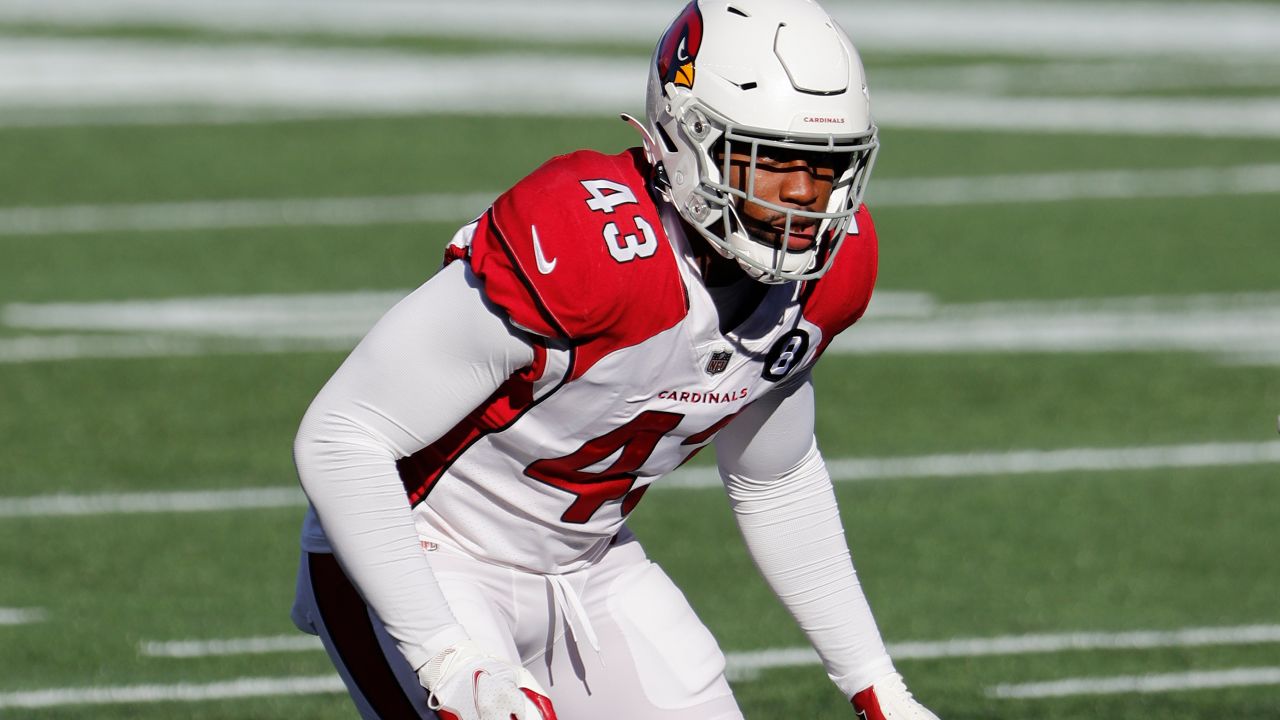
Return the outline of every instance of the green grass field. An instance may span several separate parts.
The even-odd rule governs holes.
[[[831,460],[1093,449],[1163,448],[1152,466],[1130,469],[1106,462],[1047,473],[992,469],[841,481],[838,490],[854,559],[889,645],[1010,636],[1235,628],[1237,639],[899,659],[910,687],[945,720],[1249,720],[1280,719],[1280,492],[1276,424],[1280,406],[1280,245],[1280,188],[1208,188],[1159,196],[876,205],[876,184],[1023,174],[1273,167],[1280,162],[1280,133],[1117,133],[939,129],[884,123],[882,151],[868,197],[881,237],[880,293],[887,299],[927,296],[942,318],[1000,319],[1018,302],[1049,331],[1073,318],[1062,307],[1084,307],[1083,335],[1112,319],[1106,309],[1149,301],[1154,310],[1120,329],[1137,340],[1123,347],[1077,344],[1064,329],[1057,348],[989,345],[828,355],[819,366],[819,438]],[[147,656],[143,643],[287,636],[301,505],[200,512],[109,510],[119,494],[283,488],[295,484],[290,452],[297,420],[344,352],[189,331],[176,333],[23,323],[14,309],[58,303],[407,290],[431,275],[458,221],[27,233],[6,230],[6,209],[244,200],[499,192],[550,155],[585,146],[613,152],[633,144],[632,130],[613,118],[430,113],[223,124],[5,124],[0,110],[0,495],[0,718],[349,718],[355,713],[340,691],[183,701],[111,698],[109,689],[332,675],[324,652],[302,650],[180,658]],[[720,490],[670,488],[651,492],[631,522],[650,552],[680,584],[728,653],[804,647],[804,638],[753,572]],[[301,33],[294,36],[0,23],[0,36],[235,44],[247,40],[318,49],[373,46],[427,54],[503,50],[447,38],[377,40]],[[750,720],[850,718],[853,714],[816,664],[734,676],[740,703]],[[996,685],[1176,675],[1173,688],[1015,698],[998,697]],[[866,52],[869,71],[910,81],[912,69],[998,63],[1018,72],[1051,59]],[[194,349],[60,359],[19,353],[20,343],[58,339],[85,347],[119,338],[192,343]],[[1280,100],[1273,59],[1253,58],[1263,82],[1213,91],[1225,101]],[[1203,82],[1172,89],[1163,82],[1105,94],[1115,99],[1205,97]],[[31,501],[56,495],[88,498],[88,514],[43,513]],[[1255,455],[1179,463],[1176,449],[1209,445]],[[1188,690],[1191,681],[1243,669],[1272,679]],[[1169,333],[1203,333],[1195,347],[1138,342],[1157,323]],[[601,46],[567,41],[532,49],[591,57]],[[871,313],[864,330],[921,327]],[[1181,58],[1210,78],[1225,66]]]

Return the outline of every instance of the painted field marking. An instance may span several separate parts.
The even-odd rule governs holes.
[[[213,701],[273,696],[332,694],[346,692],[342,680],[335,675],[270,678],[242,678],[230,681],[200,684],[142,685],[77,688],[54,688],[0,694],[0,709],[31,709],[78,705],[96,705],[133,703]],[[1280,667],[1260,667],[1218,671],[1104,678],[1079,678],[1053,682],[999,685],[989,688],[988,694],[1000,698],[1040,698],[1087,694],[1152,693],[1216,688],[1273,685],[1280,684]]]
[[[1073,678],[1054,681],[996,685],[987,689],[988,696],[1005,699],[1035,699],[1087,695],[1144,694],[1240,687],[1280,685],[1280,667],[1253,667],[1226,670],[1091,678]]]
[[[379,317],[410,292],[406,289],[374,292],[229,296],[213,296],[135,301],[130,300],[76,303],[11,304],[0,306],[0,324],[10,327],[46,330],[77,330],[172,333],[236,338],[284,338],[341,339],[352,344],[367,331]]]
[[[233,122],[261,119],[448,113],[588,115],[643,110],[647,65],[643,56],[589,58],[552,54],[438,55],[362,49],[293,48],[265,45],[197,45],[105,39],[5,38],[0,50],[0,126],[31,126],[84,114],[91,124],[96,114],[129,122],[132,115],[144,123],[180,121],[185,118]]]
[[[888,480],[915,478],[948,478],[1033,475],[1072,472],[1111,472],[1125,470],[1179,469],[1280,463],[1280,440],[1260,443],[1211,443],[1191,445],[1114,448],[1085,448],[984,453],[943,454],[897,458],[833,458],[826,461],[833,480],[840,482]],[[655,485],[654,490],[719,487],[721,483],[716,469],[698,467],[676,472]]]
[[[143,656],[181,658],[266,654],[286,652],[305,652],[323,650],[323,645],[319,637],[298,632],[294,634],[286,635],[213,640],[158,641],[146,641],[139,644],[139,653]]]
[[[405,196],[313,198],[269,200],[223,200],[165,203],[82,205],[44,208],[24,207],[0,209],[0,235],[34,235],[285,227],[358,226],[429,222],[463,222],[476,218],[493,200],[498,193],[442,193]]]
[[[975,93],[884,91],[876,95],[876,118],[880,128],[1171,137],[1226,137],[1272,139],[1280,137],[1280,100],[1267,97],[1219,98],[1191,97],[1179,98],[975,97]],[[34,106],[15,99],[9,106],[0,105],[0,128],[249,124],[454,113],[506,116],[611,117],[620,109],[638,112],[635,97],[619,97],[609,103],[606,90],[552,100],[526,81],[516,89],[501,89],[497,97],[455,96],[436,98],[395,97],[359,105],[346,105],[347,96],[315,100],[307,104],[287,104],[287,96],[262,99],[260,104],[223,105],[214,98],[198,97],[170,106],[155,100],[133,104]],[[617,80],[611,91],[616,94],[625,81]],[[190,95],[200,88],[187,89]]]
[[[0,208],[0,235],[26,236],[287,227],[361,226],[429,222],[466,222],[478,216],[499,193],[475,192],[388,196],[278,199],[270,200],[219,200],[163,203],[115,204]],[[870,207],[948,206],[1117,199],[1225,196],[1280,193],[1280,164],[1150,170],[1134,169],[875,180],[867,193]]]
[[[1219,62],[1185,62],[1155,63],[1132,59],[1097,61],[1067,61],[1028,64],[1009,62],[957,63],[903,67],[873,68],[870,77],[873,87],[903,90],[946,92],[968,92],[983,96],[1042,95],[1047,92],[1058,93],[1105,95],[1163,90],[1197,91],[1204,87],[1270,90],[1280,84],[1275,73],[1280,67],[1274,62],[1249,62],[1221,57]]]
[[[867,200],[869,207],[964,206],[979,204],[1005,204],[1106,199],[1179,198],[1224,195],[1272,194],[1280,192],[1280,163],[1238,166],[1161,169],[1133,169],[989,175],[984,176],[895,179],[876,179],[869,184]]]
[[[1280,625],[1251,625],[1246,626],[1189,628],[1167,631],[1137,631],[1113,633],[1075,633],[1018,635],[983,638],[962,638],[940,641],[895,642],[886,644],[891,656],[898,660],[958,658],[1054,653],[1068,651],[1101,650],[1128,650],[1217,646],[1233,646],[1280,643]],[[728,653],[730,679],[749,680],[763,670],[819,664],[820,660],[813,648],[787,648],[745,652]]]
[[[941,304],[925,293],[883,291],[875,295],[866,317],[830,345],[831,353],[854,355],[910,354],[1179,352],[1204,354],[1234,364],[1280,364],[1280,293],[1262,293]],[[203,297],[81,303],[12,303],[0,307],[0,326],[29,330],[92,333],[0,337],[0,364],[81,359],[201,355],[206,354],[348,351],[407,290],[377,292]]]
[[[1280,361],[1280,293],[1246,293],[1230,295],[1152,296],[1066,300],[960,303],[919,308],[915,316],[876,314],[874,305],[858,326],[834,339],[831,349],[840,354],[873,355],[888,353],[914,354],[1052,352],[1102,353],[1109,352],[1194,352],[1224,357],[1240,354],[1270,354]]]
[[[1056,450],[931,455],[893,458],[830,458],[826,461],[834,482],[850,482],[934,478],[1034,475],[1054,473],[1267,465],[1280,463],[1280,440],[1257,443],[1210,443],[1186,445],[1115,448],[1080,448]],[[55,517],[139,513],[208,512],[215,511],[296,507],[306,503],[302,491],[298,487],[284,486],[255,489],[133,493],[63,494],[0,498],[0,517]],[[679,469],[656,484],[655,491],[720,487],[716,468],[699,467]]]
[[[1241,626],[1183,628],[1165,631],[1085,632],[1050,634],[1031,634],[978,638],[956,639],[938,642],[904,642],[891,644],[891,653],[895,658],[926,659],[1045,653],[1086,650],[1125,650],[1280,643],[1280,625],[1247,625]]]
[[[1213,646],[1233,646],[1280,643],[1280,625],[1247,625],[1241,626],[1183,628],[1164,631],[1088,632],[1016,635],[951,639],[939,641],[914,641],[887,643],[890,654],[896,659],[932,659],[1051,653],[1090,650],[1129,650]],[[286,635],[207,640],[147,641],[139,644],[139,653],[145,656],[182,658],[318,651],[324,648],[317,637],[300,633]],[[739,677],[760,670],[782,667],[817,664],[819,660],[812,648],[780,648],[727,653],[731,672]]]
[[[1280,50],[1280,12],[1262,4],[1162,3],[1155,12],[1150,4],[1126,2],[966,2],[962,7],[950,2],[916,1],[907,6],[885,1],[857,2],[830,0],[823,5],[852,33],[859,49],[977,54],[1012,52],[1034,55],[1220,55],[1247,54],[1273,55]],[[214,5],[193,0],[9,0],[0,5],[0,20],[75,26],[120,24],[199,27],[208,29],[289,32],[325,32],[343,35],[408,36],[427,34],[463,37],[536,39],[556,41],[592,40],[651,41],[672,18],[669,4],[613,1],[585,4],[571,0],[543,0],[535,4],[514,0],[484,0],[467,3],[409,3],[372,0],[318,3],[295,0],[231,0]]]
[[[207,337],[186,337],[175,335],[90,335],[24,336],[0,338],[0,364],[58,361],[85,359],[132,359],[166,357],[197,357],[221,355],[249,355],[318,352],[348,352],[356,342],[350,338],[327,339],[319,338],[259,338],[250,342]]]
[[[647,66],[642,57],[631,58],[525,54],[448,56],[368,50],[196,45],[92,39],[7,38],[0,50],[0,127],[61,126],[65,125],[266,122],[294,119],[460,113],[545,116],[615,116],[618,111],[641,111]],[[1273,97],[1090,97],[1054,96],[1054,87],[1041,88],[1039,96],[1023,97],[907,87],[874,91],[876,121],[884,128],[961,129],[1123,135],[1266,138],[1280,137],[1280,99]],[[1280,48],[1265,56],[1271,62]]]
[[[1226,102],[1226,112],[1215,112],[1216,101],[1210,98],[1003,97],[992,96],[982,97],[962,93],[890,92],[876,94],[876,119],[879,126],[939,130],[990,130],[1024,132],[1119,135],[1266,138],[1280,138],[1280,100],[1272,97],[1234,98]]]
[[[270,678],[241,678],[224,682],[133,685],[74,688],[55,688],[5,693],[0,694],[0,709],[22,708],[27,709],[45,708],[72,705],[94,705],[163,702],[191,702],[289,695],[307,695],[346,692],[340,676],[332,675]]]
[[[1280,642],[1280,625],[1258,625],[1231,627],[1190,628],[1168,631],[1045,634],[956,639],[934,642],[888,643],[890,654],[900,659],[948,658],[1103,649],[1143,649],[1221,645],[1242,645]],[[57,688],[0,694],[0,709],[53,707],[67,705],[216,700],[281,695],[336,693],[345,690],[338,676],[272,678],[243,678],[227,682],[202,684],[144,685],[80,688]],[[1251,668],[1225,671],[1111,678],[1082,678],[1042,683],[999,685],[989,689],[991,695],[1003,698],[1032,698],[1080,694],[1153,692],[1280,683],[1280,668]],[[314,651],[321,648],[315,637],[300,635],[217,640],[143,643],[139,648],[147,655],[169,657],[200,657],[246,653]],[[736,681],[748,680],[767,669],[816,665],[819,661],[812,648],[792,648],[727,653],[729,676]]]
[[[0,607],[0,626],[9,625],[18,625],[36,623],[45,620],[46,614],[44,610],[37,608],[14,608]]]
[[[104,493],[76,495],[64,494],[0,498],[0,517],[54,517],[143,513],[174,513],[298,507],[306,503],[299,487],[284,486],[252,489],[164,492]]]

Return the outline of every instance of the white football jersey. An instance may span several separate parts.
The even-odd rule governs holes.
[[[831,270],[819,280],[770,286],[760,305],[734,329],[722,333],[716,307],[704,285],[676,214],[650,196],[644,155],[634,149],[612,156],[585,151],[552,159],[499,198],[483,217],[459,231],[446,252],[446,262],[466,262],[482,282],[486,298],[533,338],[535,362],[513,376],[440,439],[397,462],[420,536],[450,543],[484,560],[539,572],[567,572],[597,561],[650,485],[694,456],[747,405],[807,372],[833,337],[860,317],[869,302],[877,265],[876,239],[868,212],[861,208]]]

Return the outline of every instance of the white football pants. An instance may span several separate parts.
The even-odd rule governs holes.
[[[440,543],[423,543],[433,570],[455,616],[477,644],[501,659],[526,666],[549,693],[560,720],[743,720],[724,675],[725,659],[717,644],[678,589],[658,566],[650,562],[637,541],[625,529],[598,564],[588,569],[552,577],[489,564]],[[303,553],[292,620],[303,631],[319,635],[365,720],[433,719],[417,677],[375,615],[368,610],[332,555]]]

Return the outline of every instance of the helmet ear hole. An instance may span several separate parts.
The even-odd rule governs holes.
[[[675,143],[662,125],[656,123],[651,125],[656,130],[659,139],[668,153],[674,153],[678,151],[678,148]]]

